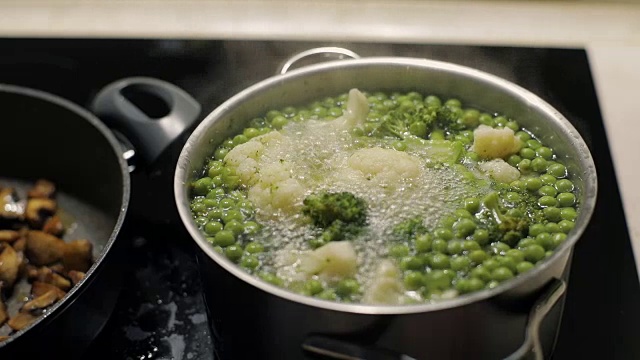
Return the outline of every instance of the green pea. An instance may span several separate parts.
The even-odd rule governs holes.
[[[434,270],[424,275],[424,281],[425,285],[428,290],[443,290],[448,289],[451,285],[452,278],[446,274],[443,270]]]
[[[521,180],[516,180],[510,183],[510,187],[514,190],[524,190],[526,187],[525,182]]]
[[[233,232],[228,230],[221,230],[216,233],[214,237],[214,244],[223,247],[229,246],[234,244],[235,242],[235,237]]]
[[[558,201],[554,198],[556,197],[548,196],[543,196],[539,198],[538,203],[541,207],[554,207],[558,205]]]
[[[260,253],[264,251],[264,247],[261,243],[255,242],[249,242],[245,247],[245,251],[249,253],[254,254]]]
[[[522,250],[528,246],[534,244],[536,244],[535,240],[536,239],[529,237],[523,239],[518,242],[517,247],[518,249]]]
[[[516,266],[516,270],[518,274],[521,274],[530,270],[534,267],[534,263],[533,265],[532,263],[527,261],[525,261],[518,263]]]
[[[208,176],[211,178],[220,175],[223,167],[223,163],[220,161],[212,161],[209,163]]]
[[[343,279],[338,282],[335,290],[337,295],[343,298],[349,297],[351,295],[359,292],[360,286],[358,282],[354,279]]]
[[[421,258],[420,257],[412,256],[406,256],[400,260],[400,268],[403,270],[420,270],[424,268],[424,264]]]
[[[504,127],[507,124],[508,120],[503,116],[496,116],[494,119],[496,126],[500,127]]]
[[[467,211],[474,214],[477,213],[480,207],[480,203],[479,199],[475,198],[468,198],[464,200],[464,206]]]
[[[259,260],[255,255],[251,254],[246,254],[241,258],[240,263],[240,265],[245,268],[251,270],[255,269],[256,268],[260,265],[260,261]]]
[[[221,147],[214,152],[214,158],[217,160],[223,160],[228,153],[229,151],[227,148]]]
[[[548,174],[543,174],[539,177],[543,184],[544,185],[553,185],[555,184],[557,179],[553,176]]]
[[[542,146],[537,149],[536,150],[537,155],[545,159],[546,160],[551,160],[553,156],[553,153],[552,149],[549,148],[544,146]]]
[[[243,254],[243,251],[242,246],[236,245],[231,245],[224,249],[224,253],[227,258],[235,262],[241,258]]]
[[[253,234],[257,233],[260,229],[260,225],[252,221],[248,221],[244,223],[244,230],[246,234]]]
[[[329,116],[336,118],[339,117],[343,115],[343,110],[337,107],[332,107],[328,109]]]
[[[484,229],[476,229],[471,237],[474,241],[476,241],[479,245],[483,246],[489,243],[489,234],[488,230]]]
[[[515,249],[511,249],[507,251],[506,250],[505,256],[506,256],[512,259],[515,263],[519,263],[523,261],[524,261],[524,254],[521,250]]]
[[[428,129],[427,128],[427,124],[421,121],[416,121],[409,126],[409,132],[413,135],[423,138],[425,138],[427,134]]]
[[[226,223],[235,220],[239,222],[241,222],[244,220],[244,216],[242,214],[239,210],[231,209],[223,213],[223,221]]]
[[[450,263],[451,269],[455,271],[465,271],[469,269],[471,265],[471,261],[467,256],[461,255],[463,256],[456,256],[452,258],[451,257]]]
[[[572,221],[568,220],[561,220],[558,224],[560,228],[561,231],[566,234],[570,232],[573,228],[575,225],[576,224]]]
[[[505,194],[505,198],[508,202],[512,203],[516,203],[520,201],[521,199],[521,195],[515,192],[509,192]]]
[[[461,118],[463,124],[468,128],[474,128],[478,126],[479,125],[479,121],[480,113],[478,110],[474,109],[467,109],[469,110],[465,110]]]
[[[574,190],[574,186],[572,182],[570,180],[566,179],[561,179],[556,182],[555,186],[559,193],[565,193],[570,192]]]
[[[448,242],[447,249],[447,253],[451,255],[459,254],[463,252],[462,243],[460,240],[452,240]]]
[[[408,246],[404,244],[399,244],[391,247],[388,252],[389,256],[395,257],[397,258],[401,258],[409,255],[410,250]]]
[[[278,116],[282,116],[281,112],[277,110],[271,110],[267,112],[266,117],[267,120],[272,120],[276,117]]]
[[[462,246],[463,250],[467,252],[480,249],[481,247],[476,241],[472,240],[465,240],[463,241],[462,242]]]
[[[235,147],[236,146],[245,143],[249,140],[245,135],[239,134],[240,135],[236,135],[233,139],[233,143]]]
[[[408,290],[414,290],[418,289],[422,287],[424,283],[424,277],[422,273],[417,271],[409,271],[404,277],[404,283]]]
[[[213,220],[212,221],[208,221],[204,226],[204,230],[207,235],[213,236],[217,234],[219,232],[223,230],[224,226],[219,221]]]
[[[225,193],[224,189],[220,188],[215,188],[213,189],[207,193],[206,198],[210,199],[214,199],[219,200],[223,195],[224,197]]]
[[[432,245],[432,250],[437,252],[444,253],[447,251],[448,244],[446,240],[438,238],[437,238],[433,240]]]
[[[560,229],[558,224],[554,222],[550,222],[544,225],[545,231],[551,234],[555,233],[560,232]]]
[[[544,185],[538,190],[538,194],[542,196],[548,196],[555,197],[557,193],[557,191],[555,188],[555,187],[548,185]]]
[[[221,199],[219,203],[219,207],[222,209],[229,209],[233,207],[234,207],[235,203],[232,199],[228,198],[223,198],[225,199]]]
[[[508,164],[514,167],[517,167],[520,162],[522,161],[522,157],[521,157],[518,155],[515,154],[508,157],[507,162]]]
[[[424,100],[425,105],[429,107],[430,106],[439,107],[442,105],[441,101],[437,96],[429,95]]]
[[[460,100],[453,98],[451,98],[446,101],[444,105],[448,107],[452,107],[459,108],[461,107],[461,103]]]
[[[236,220],[232,220],[230,221],[225,223],[224,228],[224,230],[228,230],[233,232],[235,236],[238,236],[244,232],[244,228],[242,223]]]
[[[438,253],[437,253],[432,256],[430,266],[435,269],[445,269],[450,267],[450,260],[448,256],[444,254]]]
[[[505,267],[511,270],[511,271],[515,271],[516,269],[516,262],[513,258],[505,256],[498,256],[497,255],[496,260],[500,265],[500,267]]]
[[[534,150],[530,148],[522,148],[519,153],[520,157],[524,159],[533,160],[536,156],[536,154]]]
[[[496,126],[492,116],[491,115],[486,113],[482,113],[479,117],[479,123],[485,125],[492,127]]]
[[[407,145],[405,142],[401,141],[394,141],[392,145],[395,150],[400,151],[406,151],[407,147]]]
[[[514,131],[514,132],[518,131],[520,127],[516,121],[510,120],[505,125],[505,127],[510,129]]]
[[[191,209],[194,213],[198,214],[202,214],[206,212],[207,212],[207,204],[206,206],[203,202],[199,202],[191,205]]]
[[[455,235],[460,238],[465,237],[469,235],[475,231],[476,227],[476,225],[474,221],[467,218],[462,218],[454,224],[453,230],[455,231]]]
[[[484,266],[480,265],[471,270],[470,275],[472,278],[476,278],[480,279],[484,281],[487,281],[491,279],[491,275],[489,270],[487,270]]]
[[[414,242],[414,246],[415,250],[419,253],[424,253],[430,251],[432,248],[432,244],[433,240],[431,235],[427,234],[424,234],[417,237]],[[408,252],[404,255],[404,256],[408,255]]]
[[[539,178],[535,177],[530,177],[532,178],[527,178],[525,181],[525,185],[528,191],[535,191],[539,190],[542,186],[542,182]]]
[[[562,208],[561,211],[561,218],[564,220],[568,220],[572,221],[576,219],[577,217],[577,213],[575,209],[570,207],[566,207],[568,208]]]
[[[278,286],[283,286],[284,283],[282,279],[278,278],[275,274],[264,272],[258,275],[263,280],[271,284]]]
[[[535,171],[541,173],[547,170],[547,161],[541,157],[537,157],[532,160],[531,164],[531,168]]]
[[[477,249],[479,250],[474,250],[469,253],[469,259],[473,262],[477,264],[479,264],[486,260],[488,258],[488,254],[483,250]]]
[[[212,187],[214,188],[218,188],[222,186],[223,184],[222,176],[220,175],[219,175],[212,178]],[[223,189],[222,189],[223,191],[225,190]]]
[[[475,278],[470,278],[468,281],[468,285],[467,285],[470,292],[478,291],[484,288],[485,284],[483,280],[478,278],[473,277]]]
[[[259,130],[255,128],[251,127],[249,128],[245,128],[243,131],[243,135],[244,135],[249,139],[251,139],[260,135]]]
[[[445,140],[445,135],[443,131],[439,130],[433,130],[429,135],[429,139],[432,140]]]
[[[525,255],[525,259],[531,263],[535,263],[540,260],[544,258],[545,253],[545,249],[541,246],[537,244],[531,244],[533,245],[529,245],[523,249],[523,251]]]
[[[540,142],[536,140],[532,139],[526,141],[526,145],[530,148],[534,150],[536,150],[540,148],[542,146]]]
[[[471,292],[471,288],[470,281],[469,279],[466,279],[462,278],[464,279],[459,279],[456,283],[455,287],[458,292],[462,294],[466,293]]]
[[[492,252],[497,255],[502,254],[503,254],[510,249],[510,246],[505,243],[501,242],[493,242],[490,247]]]
[[[488,271],[492,271],[498,267],[499,267],[499,264],[497,260],[493,258],[490,257],[490,258],[484,261],[483,260],[482,266],[488,270]]]
[[[523,159],[518,163],[517,167],[520,172],[525,173],[531,171],[531,160],[529,159]]]
[[[334,301],[338,300],[338,297],[334,290],[328,289],[327,289],[315,296],[318,298],[323,300]]]
[[[468,151],[465,156],[465,158],[467,161],[476,163],[477,162],[480,160],[479,156],[476,152],[470,151]]]
[[[306,281],[304,285],[304,292],[307,294],[312,296],[321,293],[324,289],[323,285],[319,280],[313,279],[309,279],[311,280]]]
[[[212,183],[212,179],[208,177],[204,177],[195,181],[193,184],[193,190],[194,194],[199,196],[203,196],[207,194],[211,188]]]
[[[440,227],[444,228],[445,229],[452,229],[452,228],[454,224],[458,219],[456,217],[447,215],[441,218],[439,222]]]
[[[488,281],[485,287],[487,289],[492,289],[498,286],[499,284],[499,282],[494,280]]]
[[[491,278],[496,281],[500,282],[508,280],[514,277],[514,275],[511,269],[510,269],[506,267],[502,266],[495,269],[491,272]]]
[[[541,246],[546,250],[548,250],[553,249],[553,245],[552,238],[551,234],[544,232],[545,233],[538,234],[535,239],[536,239],[536,243]]]
[[[565,233],[556,233],[552,235],[553,249],[554,247],[554,249],[559,246],[566,240],[567,236]]]
[[[204,226],[208,221],[209,220],[205,217],[203,216],[199,216],[195,218],[195,220],[196,224],[200,226]]]
[[[454,211],[454,214],[457,218],[462,219],[471,219],[475,218],[473,216],[468,210],[464,209],[458,209]]]
[[[564,207],[569,207],[574,205],[576,200],[575,195],[571,193],[561,193],[557,195],[557,198],[559,206]]]
[[[434,230],[434,235],[438,238],[446,240],[451,240],[453,237],[453,232],[449,229],[443,228],[439,228]]]
[[[531,137],[530,134],[525,131],[517,131],[515,134],[515,136],[519,138],[521,141],[527,143],[525,142],[532,138]]]
[[[519,208],[510,208],[512,209],[508,209],[506,213],[507,216],[518,217],[522,217],[524,216],[524,212]]]
[[[234,147],[233,139],[232,138],[228,138],[224,140],[221,146],[222,147],[227,148],[225,149],[229,150]]]
[[[547,169],[547,173],[557,178],[562,178],[566,176],[567,175],[567,171],[565,166],[561,164],[557,163],[558,164],[553,164],[549,165]]]
[[[223,215],[223,211],[221,209],[217,208],[212,208],[207,214],[207,218],[211,220],[215,220],[217,221],[221,220]]]

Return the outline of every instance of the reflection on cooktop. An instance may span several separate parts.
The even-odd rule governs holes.
[[[6,39],[0,41],[5,54],[0,60],[0,82],[28,86],[52,92],[85,106],[101,87],[114,80],[128,76],[148,76],[161,78],[182,87],[203,105],[203,114],[208,113],[223,101],[247,86],[271,76],[287,57],[302,50],[319,46],[344,46],[363,56],[406,56],[448,61],[477,68],[510,80],[532,91],[550,103],[568,118],[584,137],[593,153],[599,176],[599,193],[596,211],[583,239],[576,246],[562,322],[554,355],[555,359],[592,358],[640,359],[640,345],[635,336],[640,329],[640,289],[615,176],[586,54],[583,50],[531,48],[370,43],[326,43],[268,41],[156,40]],[[171,147],[160,163],[132,175],[133,189],[131,208],[121,240],[132,243],[129,277],[125,278],[118,305],[109,323],[87,351],[86,358],[135,359],[213,359],[213,346],[194,255],[196,249],[171,206],[157,206],[173,202],[172,188],[173,166],[181,147],[179,143]]]

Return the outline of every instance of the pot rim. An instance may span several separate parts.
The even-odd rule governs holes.
[[[105,138],[112,148],[120,166],[122,179],[122,193],[120,209],[115,223],[107,241],[98,256],[81,281],[70,289],[62,300],[57,302],[30,325],[16,332],[0,343],[0,350],[18,340],[21,335],[47,321],[52,321],[69,306],[73,305],[75,298],[83,293],[88,285],[92,283],[94,279],[93,274],[99,271],[104,259],[110,251],[121,229],[125,219],[130,197],[130,178],[127,164],[120,152],[120,145],[115,137],[107,127],[91,113],[74,103],[59,96],[43,91],[15,85],[0,84],[0,94],[5,93],[29,97],[61,107],[86,121],[91,125]]]
[[[509,81],[479,70],[446,62],[418,58],[400,57],[371,57],[367,58],[333,61],[307,66],[265,79],[239,92],[212,111],[199,125],[190,136],[182,149],[178,162],[174,179],[174,194],[181,220],[196,243],[212,260],[236,277],[253,286],[284,299],[306,305],[334,311],[360,314],[387,315],[421,313],[459,307],[496,296],[527,282],[534,278],[565,256],[571,249],[584,232],[594,210],[597,193],[597,175],[592,156],[585,142],[572,124],[552,106],[533,93]],[[574,228],[560,247],[554,251],[553,255],[526,273],[504,282],[492,289],[485,289],[446,300],[430,303],[403,305],[376,305],[341,303],[319,299],[295,293],[268,283],[246,272],[215,250],[197,227],[188,206],[188,194],[186,182],[190,175],[188,171],[191,154],[197,147],[198,143],[205,143],[203,137],[216,120],[240,106],[244,100],[275,86],[302,78],[311,74],[334,71],[347,68],[370,66],[392,66],[392,65],[443,71],[456,74],[460,76],[477,79],[508,92],[542,113],[560,125],[575,140],[572,145],[585,156],[579,160],[584,173],[584,198],[581,203],[580,216]]]

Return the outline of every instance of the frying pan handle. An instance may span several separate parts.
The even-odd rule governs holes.
[[[416,360],[409,356],[385,349],[363,346],[332,338],[319,335],[313,335],[306,338],[302,345],[302,349],[317,356],[329,359],[354,360]]]
[[[133,144],[136,154],[146,164],[152,164],[172,142],[178,138],[199,119],[201,108],[197,101],[183,90],[172,84],[158,79],[143,77],[132,77],[116,81],[104,87],[95,97],[90,107],[92,111],[106,123],[112,129],[120,133]]]
[[[358,54],[348,49],[339,47],[321,47],[317,48],[313,48],[296,54],[291,57],[285,61],[276,74],[284,74],[297,62],[305,58],[321,55],[326,58],[327,57],[336,57],[339,59],[349,58],[356,59],[361,58]]]
[[[535,303],[530,312],[527,324],[524,343],[513,353],[504,359],[507,360],[518,360],[526,358],[532,355],[534,359],[541,360],[545,357],[539,335],[540,324],[548,313],[565,293],[567,285],[565,281],[558,279],[554,279],[547,287]]]

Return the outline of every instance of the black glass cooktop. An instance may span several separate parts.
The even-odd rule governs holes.
[[[550,103],[566,116],[585,138],[594,156],[599,176],[598,203],[591,224],[575,248],[565,308],[554,354],[555,359],[640,359],[640,287],[610,154],[586,53],[581,49],[562,49],[371,43],[243,41],[36,39],[0,39],[0,83],[17,84],[49,91],[86,107],[101,87],[112,81],[129,76],[149,76],[167,80],[183,88],[202,103],[204,115],[229,97],[247,86],[273,75],[282,62],[297,52],[319,46],[344,46],[363,56],[409,56],[448,61],[477,68],[510,80],[532,91]],[[212,359],[214,345],[208,325],[194,253],[196,249],[171,207],[173,165],[182,144],[176,142],[156,164],[140,167],[132,176],[132,202],[121,240],[132,244],[122,291],[113,316],[86,352],[85,359]],[[158,186],[148,187],[149,181],[155,182]]]

